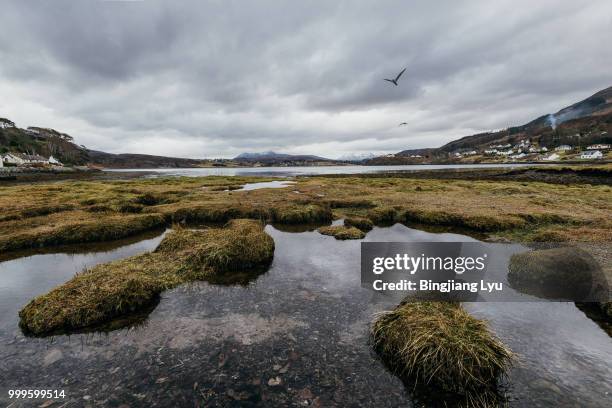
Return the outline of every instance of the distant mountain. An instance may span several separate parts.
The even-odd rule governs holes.
[[[343,161],[348,161],[357,162],[365,160],[370,159],[377,156],[376,154],[372,153],[360,153],[356,154],[346,154],[339,157],[338,160]]]
[[[289,162],[311,162],[332,161],[329,159],[312,155],[294,155],[278,153],[271,151],[257,153],[249,152],[243,153],[235,157],[233,160],[239,162],[259,162],[266,163]]]
[[[367,161],[368,164],[397,164],[416,161],[411,156],[418,155],[426,157],[428,162],[436,162],[447,161],[449,153],[467,150],[483,150],[492,145],[516,144],[523,139],[528,139],[542,146],[550,148],[563,144],[576,145],[585,145],[597,143],[612,143],[612,87],[609,87],[581,101],[562,109],[555,113],[543,115],[523,125],[492,132],[487,132],[463,137],[437,148],[417,149],[406,150],[399,152],[392,157],[382,156]]]
[[[107,168],[187,168],[202,167],[207,160],[179,158],[140,154],[114,154],[91,150],[87,150],[90,164]]]

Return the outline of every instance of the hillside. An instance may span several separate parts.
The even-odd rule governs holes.
[[[140,154],[113,154],[92,150],[88,150],[89,164],[107,168],[184,168],[201,167],[208,161],[196,159],[179,158]]]
[[[198,167],[212,163],[203,160],[179,158],[138,154],[114,154],[91,150],[76,144],[71,136],[53,129],[34,127],[23,129],[14,126],[14,123],[7,119],[0,118],[0,122],[5,124],[0,130],[0,153],[12,152],[38,154],[47,157],[52,155],[65,165],[76,166],[83,166],[87,165],[111,168],[143,168],[178,167]]]
[[[37,128],[33,127],[26,129],[22,129],[15,127],[0,128],[0,153],[15,152],[22,153],[39,154],[46,157],[53,156],[68,165],[86,165],[89,161],[88,149],[75,144],[72,137],[66,134],[51,129]],[[5,119],[0,119],[6,123],[13,123]]]
[[[471,150],[481,151],[493,145],[514,145],[525,139],[529,139],[533,143],[550,149],[563,144],[582,147],[596,143],[612,143],[612,87],[609,87],[581,101],[562,109],[555,113],[543,115],[523,125],[494,132],[488,132],[466,136],[437,148],[404,150],[394,155],[378,157],[367,161],[366,164],[398,164],[420,162],[448,162],[450,153]],[[413,155],[420,155],[424,158],[414,158]]]
[[[235,157],[233,160],[237,162],[257,162],[267,164],[275,164],[297,162],[302,162],[306,163],[313,162],[321,162],[332,161],[332,160],[317,156],[311,155],[295,155],[279,153],[268,151],[269,152],[253,153],[243,153]]]

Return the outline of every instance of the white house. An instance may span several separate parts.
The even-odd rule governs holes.
[[[553,161],[558,160],[560,156],[558,154],[554,153],[550,155],[550,156],[542,158],[542,160],[547,161]]]
[[[595,151],[587,151],[583,152],[580,156],[581,159],[601,159],[604,157],[603,156],[602,152],[598,150],[593,150]]]
[[[514,153],[514,150],[510,150],[506,151],[499,151],[498,150],[497,155],[508,156],[509,156]]]
[[[56,159],[51,155],[48,160],[48,163],[54,165],[59,166],[63,166],[63,165],[60,161]]]
[[[494,149],[488,149],[484,150],[484,154],[491,155],[497,154],[498,150],[493,148]]]
[[[588,150],[607,150],[611,148],[611,145],[609,144],[593,144],[595,145],[591,145],[586,148]]]
[[[49,160],[48,160],[43,157],[39,155],[33,155],[17,153],[7,153],[2,160],[6,163],[19,166],[29,164],[49,164]]]
[[[560,145],[555,148],[555,151],[569,151],[573,150],[573,147],[569,145]]]
[[[3,161],[8,164],[18,165],[22,165],[25,164],[25,160],[17,154],[12,153],[8,153],[3,156]]]
[[[526,157],[524,156],[528,156],[526,154],[521,152],[521,153],[514,155],[508,156],[512,159],[520,159]]]
[[[543,152],[548,152],[548,149],[545,147],[541,147],[540,150],[540,152],[545,153]]]
[[[2,155],[0,155],[0,168],[4,167],[3,160],[4,160]]]

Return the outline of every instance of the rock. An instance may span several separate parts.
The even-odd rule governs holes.
[[[271,386],[277,386],[281,384],[282,383],[282,379],[278,376],[274,378],[270,378],[268,381],[268,385]]]
[[[63,358],[63,354],[60,349],[55,348],[51,350],[45,355],[45,356],[43,360],[43,365],[46,367],[58,361]]]
[[[310,390],[311,389],[306,388],[302,388],[298,393],[298,397],[301,399],[312,399],[314,396]]]
[[[547,380],[543,379],[538,379],[533,382],[532,385],[534,388],[547,390],[559,395],[563,394],[562,393],[561,389],[558,387],[553,383]]]

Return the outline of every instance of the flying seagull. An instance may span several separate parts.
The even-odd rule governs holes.
[[[406,69],[405,67],[396,77],[395,79],[384,79],[384,80],[392,83],[396,86],[398,86],[398,84],[397,82],[402,75]]]
[[[399,127],[406,125],[407,125],[407,122],[403,122],[399,124]]]

